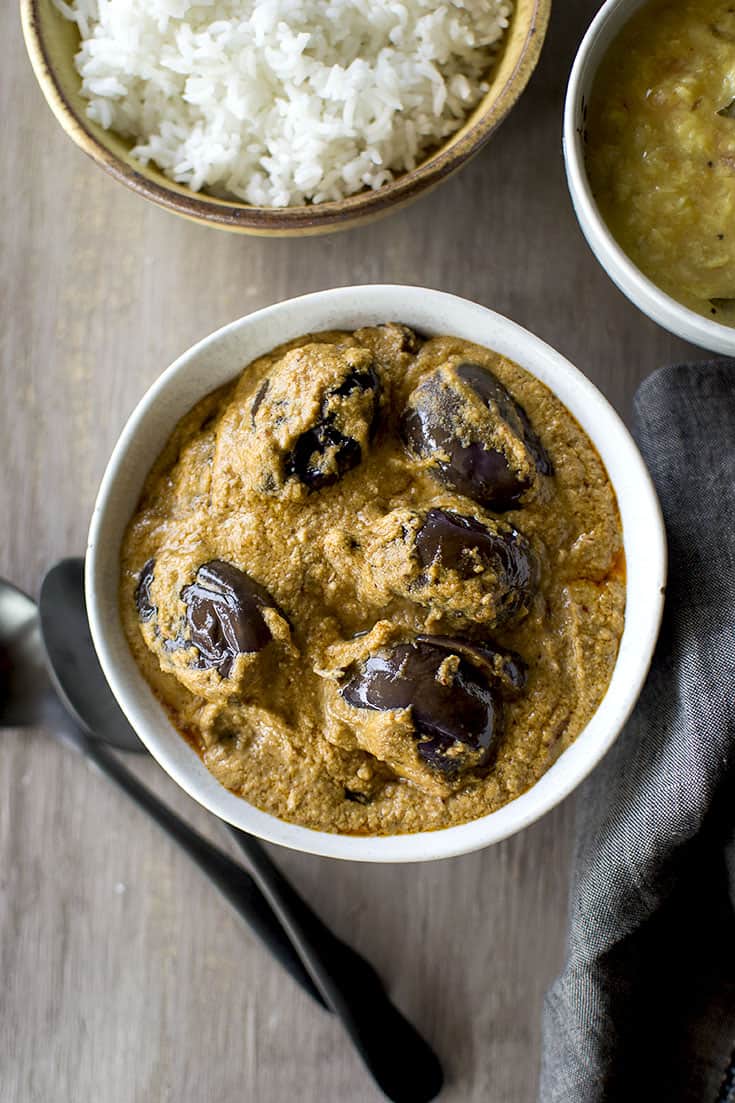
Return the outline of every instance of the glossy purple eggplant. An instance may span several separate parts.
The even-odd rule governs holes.
[[[348,672],[340,691],[344,700],[355,708],[382,711],[410,709],[418,754],[425,763],[451,779],[470,769],[486,766],[492,760],[501,728],[503,696],[519,693],[525,681],[525,667],[519,658],[465,640],[446,637],[421,636],[370,653],[362,662]]]
[[[501,511],[519,507],[530,494],[538,475],[553,475],[553,465],[525,411],[489,369],[475,363],[449,363],[438,369],[418,386],[411,396],[402,421],[402,435],[410,451],[420,459],[428,460],[431,473],[446,486],[492,510]]]
[[[220,560],[211,560],[198,569],[195,582],[182,590],[181,597],[186,607],[186,617],[190,632],[190,643],[200,651],[197,665],[203,669],[216,668],[223,677],[228,677],[238,655],[261,651],[273,637],[263,614],[265,608],[277,608],[266,589],[237,567]]]

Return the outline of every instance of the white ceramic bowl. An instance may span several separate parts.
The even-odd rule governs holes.
[[[141,400],[121,434],[103,478],[90,528],[86,568],[86,597],[94,643],[103,668],[120,706],[154,757],[189,794],[221,818],[264,839],[298,850],[334,857],[381,862],[413,861],[442,858],[475,850],[513,834],[551,809],[589,773],[614,741],[631,710],[644,681],[657,635],[662,609],[666,567],[665,535],[657,498],[639,452],[619,417],[590,381],[549,346],[514,323],[481,306],[438,291],[406,286],[360,286],[325,291],[280,303],[234,322],[196,344],[169,367]],[[222,788],[172,725],[137,668],[125,639],[118,611],[119,552],[124,529],[137,504],[145,476],[178,420],[206,393],[232,379],[249,362],[282,342],[308,332],[337,328],[350,329],[387,320],[399,320],[427,334],[452,334],[485,345],[515,360],[555,392],[595,442],[615,487],[622,517],[628,576],[627,616],[619,656],[607,694],[588,726],[535,786],[500,810],[467,824],[430,832],[383,837],[351,837],[317,831],[279,820]]]
[[[643,274],[619,246],[606,226],[591,192],[584,159],[585,105],[589,103],[592,86],[601,61],[615,37],[645,0],[606,0],[590,26],[578,50],[569,79],[564,109],[563,146],[568,186],[580,226],[596,258],[620,290],[646,315],[669,331],[703,348],[730,355],[735,354],[735,327],[725,326],[691,310],[665,293]]]

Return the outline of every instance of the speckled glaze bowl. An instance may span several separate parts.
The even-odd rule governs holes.
[[[517,0],[502,53],[486,95],[461,128],[419,166],[376,191],[365,191],[340,201],[283,208],[257,208],[241,202],[217,199],[172,182],[153,165],[143,166],[130,156],[130,144],[86,118],[86,102],[80,94],[80,78],[73,64],[79,41],[77,27],[62,16],[51,0],[20,0],[23,33],[33,70],[51,110],[72,141],[114,177],[157,205],[202,224],[245,234],[272,236],[301,236],[345,229],[366,222],[406,205],[456,171],[481,149],[520,97],[538,61],[550,16],[551,0]]]
[[[339,858],[378,862],[405,862],[443,858],[469,852],[506,838],[536,820],[569,794],[599,761],[617,737],[644,683],[661,619],[666,568],[665,535],[657,498],[638,450],[620,418],[591,382],[551,347],[511,321],[479,305],[442,292],[415,287],[368,285],[325,291],[279,303],[238,320],[207,337],[177,359],[143,397],[122,432],[102,480],[90,528],[86,564],[86,598],[93,639],[106,677],[125,715],[161,766],[194,798],[224,820],[262,838],[300,851]],[[204,395],[236,377],[249,362],[283,342],[309,332],[373,325],[388,320],[398,320],[425,334],[450,334],[487,346],[511,358],[549,387],[571,411],[598,449],[616,492],[621,514],[627,570],[627,604],[625,625],[615,669],[606,695],[586,728],[533,787],[500,809],[468,823],[435,831],[389,836],[348,836],[318,831],[278,819],[222,787],[171,723],[137,666],[126,641],[119,613],[120,548],[125,528],[136,507],[148,471],[180,418]]]

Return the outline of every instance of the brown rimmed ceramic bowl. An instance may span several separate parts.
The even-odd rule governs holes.
[[[77,27],[62,16],[51,0],[20,0],[23,33],[33,70],[52,112],[74,142],[115,178],[156,204],[197,222],[227,230],[255,235],[296,236],[324,233],[355,226],[407,204],[454,172],[479,151],[520,97],[538,61],[550,15],[551,0],[516,0],[509,28],[488,91],[462,127],[420,165],[376,191],[365,191],[340,201],[283,208],[263,208],[198,193],[165,177],[155,166],[139,164],[130,154],[131,144],[86,118],[87,101],[80,94],[80,79],[73,63],[79,41]]]

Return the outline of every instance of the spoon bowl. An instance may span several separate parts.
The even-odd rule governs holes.
[[[37,605],[29,596],[7,581],[0,579],[0,727],[9,728],[33,726],[41,722],[44,714],[43,700],[48,697],[49,681],[44,662]]]
[[[96,655],[89,630],[84,594],[84,567],[81,558],[69,558],[59,562],[51,568],[43,580],[39,605],[41,634],[49,661],[49,671],[55,690],[67,710],[85,731],[99,738],[103,732],[105,742],[122,751],[145,752],[145,747],[123,714],[109,688]]]

